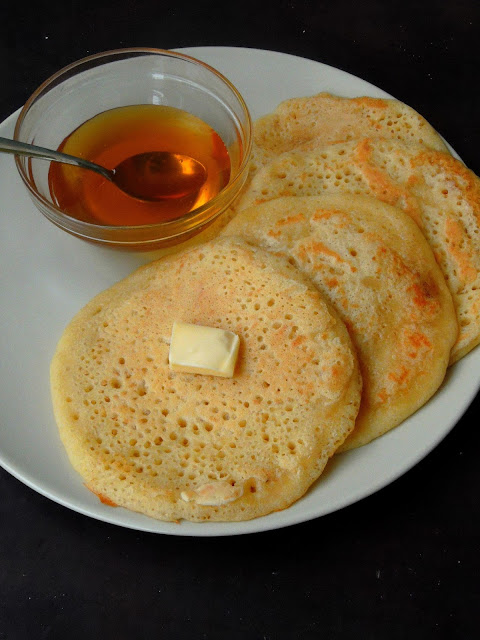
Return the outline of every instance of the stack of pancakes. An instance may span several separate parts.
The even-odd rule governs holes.
[[[60,341],[51,368],[52,398],[61,437],[72,463],[92,491],[109,504],[120,505],[163,520],[246,520],[285,508],[301,497],[318,478],[332,454],[365,444],[399,424],[425,403],[441,385],[448,367],[480,342],[479,263],[480,183],[477,177],[449,153],[440,137],[419,114],[396,100],[348,99],[322,94],[315,97],[289,100],[255,124],[255,144],[249,180],[219,238],[149,264],[93,299],[70,323]],[[167,365],[172,324],[177,321],[228,329],[240,336],[241,348],[233,379],[174,372]]]

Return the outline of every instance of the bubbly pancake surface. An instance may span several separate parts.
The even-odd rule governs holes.
[[[442,382],[448,364],[450,351],[457,335],[457,323],[451,297],[429,245],[414,222],[402,211],[370,197],[344,194],[333,194],[317,197],[288,197],[280,198],[240,211],[223,233],[237,235],[270,250],[288,255],[330,301],[346,324],[357,349],[364,384],[361,407],[355,429],[341,448],[345,450],[365,444],[400,423],[428,400]]]
[[[416,222],[432,248],[452,295],[461,331],[451,353],[451,363],[455,362],[480,342],[480,179],[460,161],[449,154],[427,149],[421,145],[381,139],[363,139],[317,148],[314,141],[309,142],[303,149],[282,154],[272,161],[256,175],[237,206],[237,210],[282,196],[318,195],[327,192],[371,195],[389,204],[402,208]]]
[[[252,174],[274,157],[286,151],[292,150],[306,142],[315,140],[317,147],[364,137],[379,137],[418,143],[433,149],[447,151],[446,147],[441,137],[423,117],[409,106],[397,100],[366,97],[345,98],[325,93],[321,93],[313,96],[294,98],[284,101],[271,113],[257,120],[254,124],[254,142],[252,163]]]
[[[361,381],[356,358],[347,330],[335,312],[309,280],[285,259],[235,239],[222,239],[147,265],[93,299],[72,321],[61,338],[51,365],[52,398],[60,435],[72,463],[90,489],[106,501],[164,520],[245,520],[287,507],[300,497],[320,475],[328,459],[353,429],[360,402]],[[240,336],[241,347],[233,379],[172,372],[167,363],[173,320],[228,329]]]

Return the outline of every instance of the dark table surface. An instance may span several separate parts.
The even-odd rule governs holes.
[[[479,553],[480,525],[479,396],[436,450],[393,484],[345,509],[310,522],[275,531],[225,538],[181,538],[137,532],[90,519],[44,498],[0,469],[0,639],[160,638],[257,639],[296,638],[477,638],[480,620]],[[61,67],[81,57],[104,50],[130,46],[169,48],[203,45],[241,46],[281,51],[324,62],[370,81],[418,110],[444,135],[471,169],[480,174],[480,92],[479,87],[480,3],[476,0],[380,1],[295,1],[223,3],[206,0],[192,4],[159,0],[35,2],[32,6],[7,0],[1,6],[0,70],[1,74],[0,121],[15,111],[44,79]]]

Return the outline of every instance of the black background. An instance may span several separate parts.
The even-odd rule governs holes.
[[[392,485],[346,509],[311,522],[276,531],[229,538],[180,538],[136,532],[89,519],[43,498],[0,469],[0,640],[81,639],[205,638],[209,639],[360,638],[376,639],[477,638],[480,620],[479,553],[480,523],[479,396],[459,423],[430,455]],[[0,40],[0,121],[21,106],[33,90],[54,71],[81,57],[104,50],[132,46],[167,48],[206,45],[242,46],[282,51],[324,62],[372,82],[418,110],[445,136],[470,168],[480,175],[480,92],[479,87],[480,3],[476,0],[380,1],[204,2],[190,3],[157,0],[81,1],[18,3],[6,0],[0,9],[2,36]]]

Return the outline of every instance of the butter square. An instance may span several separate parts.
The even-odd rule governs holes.
[[[240,341],[238,336],[233,332],[216,328],[181,322],[174,322],[172,331],[169,355],[169,366],[171,370],[179,372],[192,373],[225,377],[233,377],[236,362],[238,355]]]

